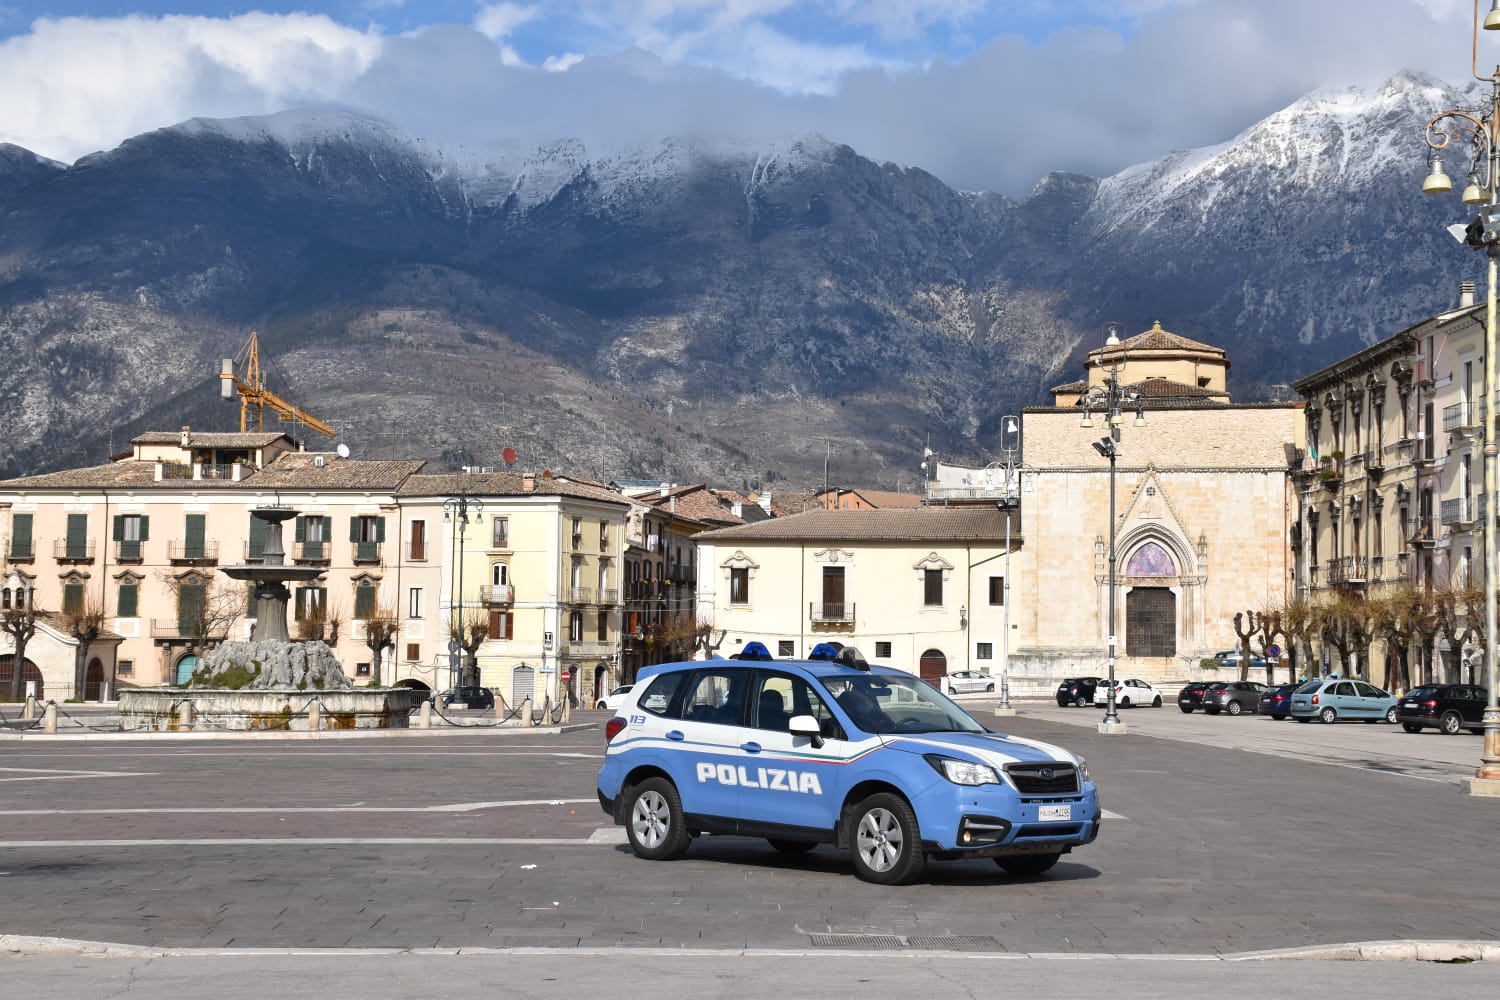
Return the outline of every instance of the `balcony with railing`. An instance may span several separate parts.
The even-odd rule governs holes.
[[[29,563],[35,560],[36,545],[31,538],[10,538],[6,551],[8,561],[16,563]]]
[[[1376,473],[1382,472],[1385,468],[1384,448],[1378,444],[1372,444],[1364,451],[1364,465],[1367,472]]]
[[[1461,436],[1471,435],[1479,429],[1483,422],[1483,403],[1471,402],[1458,403],[1445,407],[1443,413],[1443,428],[1445,432]]]
[[[144,561],[144,543],[139,540],[120,540],[115,543],[115,560],[120,563],[139,563]]]
[[[1434,519],[1430,515],[1416,517],[1408,519],[1405,524],[1406,538],[1409,545],[1416,547],[1431,547],[1435,545],[1437,540],[1437,526]]]
[[[383,543],[372,541],[361,541],[352,543],[352,553],[351,557],[354,564],[367,564],[380,563],[382,559],[382,553]]]
[[[1368,582],[1366,560],[1361,556],[1345,556],[1332,559],[1329,564],[1329,582],[1331,586],[1343,586],[1362,585]]]
[[[509,584],[493,584],[483,587],[482,601],[487,604],[512,604],[514,599],[513,586]]]
[[[168,545],[170,561],[174,563],[217,563],[219,542],[206,540],[172,540]]]
[[[815,624],[852,624],[855,619],[855,605],[851,602],[810,602],[809,609],[809,620]]]
[[[621,603],[619,590],[616,588],[600,588],[598,591],[598,603],[602,605],[617,605]]]
[[[54,546],[54,558],[59,562],[70,562],[75,563],[92,562],[95,558],[95,541],[88,539],[56,539]]]
[[[244,561],[247,563],[262,563],[264,560],[264,543],[254,544],[247,540],[244,545]]]
[[[1472,527],[1478,519],[1479,504],[1476,497],[1462,497],[1442,500],[1440,511],[1440,517],[1442,525],[1450,525],[1461,530],[1466,530]]]
[[[293,560],[299,562],[333,562],[333,541],[298,541],[293,544]]]

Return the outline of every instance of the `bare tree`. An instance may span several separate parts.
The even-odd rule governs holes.
[[[9,701],[19,701],[21,697],[23,674],[28,644],[35,634],[40,614],[34,603],[34,591],[24,590],[0,611],[0,631],[9,636],[13,647],[13,665],[9,696]]]
[[[1417,640],[1420,626],[1425,616],[1432,614],[1432,604],[1424,591],[1406,582],[1380,590],[1369,601],[1373,612],[1373,625],[1376,636],[1386,641],[1388,650],[1396,653],[1397,663],[1394,673],[1388,665],[1384,685],[1389,690],[1406,689],[1409,685],[1409,662],[1411,645]]]
[[[86,599],[81,603],[64,611],[64,623],[69,633],[76,641],[72,699],[82,701],[85,692],[88,655],[92,643],[102,630],[106,615],[101,599]]]
[[[384,650],[388,648],[394,649],[395,637],[399,628],[399,620],[395,609],[390,607],[381,607],[368,617],[362,619],[365,635],[365,643],[372,653],[371,686],[378,687],[382,686],[381,671]]]
[[[331,646],[336,645],[340,636],[342,626],[348,617],[343,604],[335,599],[329,599],[312,605],[306,609],[299,608],[293,627],[295,637],[303,641],[322,641]]]
[[[1260,629],[1258,612],[1252,610],[1244,612],[1236,612],[1233,618],[1234,631],[1239,639],[1240,655],[1240,673],[1239,680],[1244,681],[1248,680],[1251,658],[1251,639]]]
[[[449,637],[458,642],[464,653],[464,658],[459,681],[460,685],[478,685],[477,650],[489,636],[490,622],[489,614],[485,608],[476,606],[463,606],[458,609],[458,614],[449,621]]]
[[[243,588],[226,580],[210,578],[193,572],[180,577],[165,572],[160,578],[175,603],[180,636],[189,639],[196,663],[200,663],[210,643],[216,644],[226,639],[234,624],[245,615],[247,599]]]

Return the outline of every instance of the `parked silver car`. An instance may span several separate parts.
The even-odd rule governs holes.
[[[947,693],[952,694],[979,692],[993,692],[996,688],[996,681],[990,674],[977,671],[958,671],[945,676],[942,687]]]

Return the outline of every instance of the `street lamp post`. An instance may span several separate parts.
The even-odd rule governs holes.
[[[1098,727],[1099,733],[1122,734],[1127,730],[1118,715],[1115,690],[1117,645],[1116,608],[1117,599],[1116,502],[1117,479],[1116,464],[1120,449],[1119,445],[1124,418],[1122,409],[1136,409],[1135,427],[1144,426],[1144,399],[1138,390],[1121,385],[1119,377],[1125,361],[1119,334],[1124,327],[1122,323],[1112,322],[1106,325],[1108,333],[1105,346],[1114,350],[1100,359],[1099,364],[1106,372],[1105,383],[1091,385],[1078,400],[1084,411],[1081,427],[1093,427],[1092,412],[1097,410],[1105,415],[1108,434],[1091,446],[1109,461],[1109,521],[1107,642],[1108,685],[1106,714]]]
[[[1005,416],[1002,420],[1001,449],[1004,479],[1001,496],[996,505],[1005,513],[1005,544],[1002,595],[1003,612],[1001,654],[1001,697],[997,715],[1012,715],[1016,712],[1010,702],[1009,665],[1010,608],[1012,591],[1010,567],[1011,539],[1011,519],[1020,502],[1019,480],[1020,466],[1018,462],[1020,426],[1016,416]]]
[[[1500,451],[1496,438],[1497,392],[1497,258],[1500,254],[1500,126],[1500,65],[1489,77],[1478,74],[1479,0],[1474,1],[1471,70],[1476,79],[1492,84],[1488,105],[1475,111],[1448,109],[1426,123],[1426,140],[1430,151],[1429,172],[1422,185],[1425,193],[1447,193],[1453,184],[1444,171],[1439,152],[1458,139],[1468,144],[1469,163],[1468,184],[1462,194],[1462,203],[1478,206],[1477,214],[1460,236],[1467,245],[1486,252],[1487,276],[1485,342],[1485,418],[1483,422],[1483,483],[1485,502],[1485,659],[1488,699],[1483,716],[1484,741],[1480,765],[1464,787],[1468,794],[1500,797],[1500,692],[1497,687],[1496,611],[1497,553],[1497,455]],[[1481,24],[1485,30],[1500,30],[1500,3],[1495,3]]]
[[[465,626],[464,616],[463,587],[465,540],[466,528],[471,519],[477,520],[484,510],[483,502],[468,495],[466,482],[457,495],[443,500],[444,520],[451,522],[457,538],[457,553],[456,566],[457,584],[450,602],[450,628],[451,642],[457,642],[461,651],[453,651],[450,643],[450,655],[456,659],[450,661],[450,687],[455,688],[462,686],[464,664],[461,659],[465,636],[463,631]]]

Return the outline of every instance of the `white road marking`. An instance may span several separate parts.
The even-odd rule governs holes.
[[[261,846],[284,847],[328,846],[513,846],[517,845],[552,846],[588,846],[589,840],[580,838],[414,838],[227,838],[84,840],[0,841],[0,849],[97,848],[224,846]]]
[[[55,780],[69,780],[83,778],[113,778],[147,776],[154,776],[157,772],[120,772],[102,771],[60,770],[53,768],[28,768],[0,767],[0,782]],[[4,776],[13,772],[16,776]]]
[[[452,803],[427,806],[386,806],[232,807],[168,807],[150,808],[132,807],[110,808],[4,810],[7,816],[90,815],[220,814],[278,814],[375,813],[406,813],[473,812],[490,809],[524,806],[576,804],[597,804],[597,797],[562,800],[518,800],[464,803]]]

